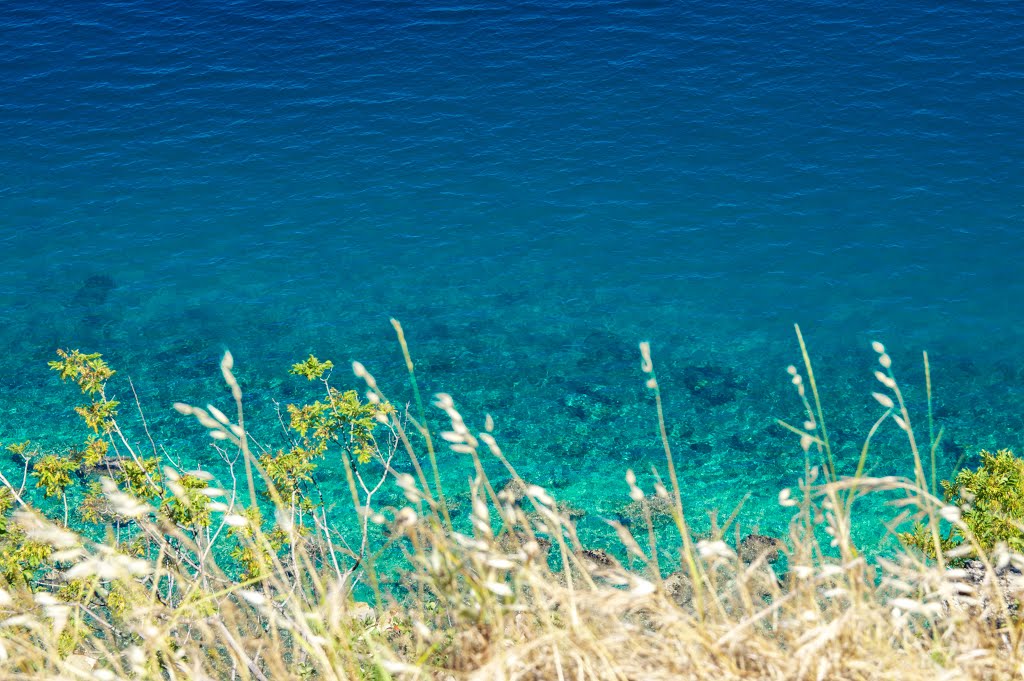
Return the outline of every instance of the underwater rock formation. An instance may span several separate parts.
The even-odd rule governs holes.
[[[749,563],[753,562],[763,555],[767,563],[773,563],[777,561],[785,545],[780,539],[766,535],[756,534],[748,534],[740,543],[738,547],[738,554],[743,561]]]
[[[591,571],[595,571],[607,569],[617,569],[622,567],[617,559],[605,550],[601,549],[589,549],[585,548],[580,552],[580,556],[584,563]]]
[[[739,393],[744,391],[748,388],[736,372],[730,369],[716,366],[702,366],[692,365],[686,367],[683,372],[683,383],[692,396],[708,406],[720,406],[733,401],[737,398]]]
[[[101,274],[88,277],[76,293],[72,301],[72,305],[88,308],[103,305],[107,300],[111,291],[116,287],[114,281],[110,276]]]
[[[658,496],[646,497],[638,501],[632,501],[621,508],[617,514],[624,523],[645,526],[646,522],[644,515],[645,506],[649,510],[652,524],[656,527],[665,525],[672,521],[674,506],[674,502],[669,498]]]

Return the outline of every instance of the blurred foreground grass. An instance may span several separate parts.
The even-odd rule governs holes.
[[[1011,678],[1023,675],[1017,579],[1024,557],[991,532],[996,517],[1005,533],[1020,537],[1020,523],[991,507],[978,539],[977,476],[956,487],[953,506],[938,496],[933,453],[941,438],[929,415],[910,415],[884,348],[876,343],[879,417],[865,437],[857,470],[837,471],[809,355],[798,328],[801,363],[789,369],[804,421],[783,423],[805,455],[800,484],[779,492],[779,503],[790,518],[787,537],[740,536],[733,517],[695,536],[682,497],[650,346],[640,344],[640,373],[652,397],[652,420],[660,430],[665,456],[651,489],[642,489],[632,471],[622,471],[629,513],[607,523],[619,546],[611,552],[584,546],[575,531],[576,512],[518,474],[494,437],[492,419],[470,427],[445,393],[425,404],[401,327],[394,321],[415,398],[407,408],[395,407],[361,363],[352,367],[367,392],[339,391],[331,383],[333,364],[310,357],[292,370],[320,388],[318,399],[280,412],[289,445],[277,450],[254,440],[244,424],[243,396],[228,353],[220,365],[236,404],[230,416],[216,407],[179,404],[175,408],[207,431],[227,475],[216,481],[207,470],[187,470],[152,437],[133,443],[119,426],[126,407],[107,394],[115,373],[99,355],[63,350],[51,367],[79,387],[87,402],[76,408],[91,435],[66,454],[36,452],[31,442],[9,444],[0,497],[0,669],[4,678],[135,679],[875,679]],[[857,499],[879,493],[892,500],[891,532],[913,527],[896,555],[868,560],[852,539]],[[901,429],[914,464],[905,477],[865,477],[872,436],[883,426]],[[341,459],[356,522],[341,524],[328,513],[317,483],[318,464],[325,456]],[[442,450],[464,457],[470,492],[465,502],[447,498],[437,466]],[[484,459],[500,461],[511,481],[498,489],[484,472]],[[426,427],[430,408],[443,411],[446,429],[435,433]],[[665,520],[675,529],[670,543],[654,527]],[[402,504],[381,503],[393,487],[401,490]],[[915,420],[927,418],[927,441],[919,438]]]

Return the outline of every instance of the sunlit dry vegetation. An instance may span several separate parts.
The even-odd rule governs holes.
[[[352,366],[360,390],[337,390],[333,363],[310,357],[291,369],[318,389],[317,399],[282,411],[282,424],[291,434],[289,447],[271,448],[256,441],[246,427],[243,394],[227,353],[220,368],[235,400],[232,410],[177,404],[183,427],[208,431],[225,476],[189,469],[151,437],[134,443],[121,428],[125,402],[112,399],[115,372],[100,355],[62,350],[51,366],[87,400],[77,409],[87,437],[67,454],[38,452],[31,442],[8,444],[0,498],[0,666],[4,678],[133,679],[910,679],[1009,678],[1024,674],[1018,601],[1024,466],[1012,453],[984,454],[982,469],[962,472],[940,494],[934,472],[937,441],[930,414],[910,414],[885,347],[875,343],[878,419],[863,439],[859,466],[846,472],[837,467],[809,354],[798,328],[800,361],[789,369],[800,419],[779,421],[793,434],[800,484],[779,491],[780,512],[791,517],[786,537],[736,536],[727,522],[698,537],[690,528],[696,509],[685,508],[651,348],[641,343],[638,376],[650,393],[652,426],[659,428],[665,455],[654,485],[645,489],[630,469],[615,481],[629,498],[630,517],[606,521],[620,548],[611,552],[585,546],[576,533],[574,512],[535,481],[522,479],[494,436],[493,419],[467,424],[450,395],[420,396],[413,360],[396,321],[414,399],[399,408],[362,364]],[[893,530],[904,530],[900,549],[870,558],[852,540],[859,498],[882,493],[890,501]],[[867,477],[864,472],[878,428],[900,428],[914,464],[905,477]],[[326,458],[340,465],[356,521],[340,523],[326,510],[315,479]],[[471,490],[465,504],[446,498],[438,460],[456,456],[464,463]],[[486,459],[497,460],[513,482],[497,488],[484,472]],[[405,499],[399,506],[378,503],[383,490],[398,487]],[[427,426],[430,409],[442,415],[447,427],[434,433]],[[926,419],[927,440],[918,436],[917,421]],[[655,525],[674,528],[670,544]]]

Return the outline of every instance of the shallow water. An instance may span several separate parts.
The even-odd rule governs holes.
[[[1022,423],[1022,207],[1024,16],[1015,2],[885,7],[869,2],[539,3],[191,3],[139,1],[68,3],[14,0],[0,10],[0,336],[0,442],[31,439],[58,451],[85,436],[70,409],[79,397],[45,368],[57,346],[100,352],[133,381],[155,436],[189,464],[217,467],[202,432],[169,409],[174,400],[229,405],[216,365],[225,347],[234,353],[255,432],[270,445],[284,446],[272,403],[307,399],[309,385],[286,370],[311,352],[339,363],[338,387],[357,386],[343,366],[361,359],[399,404],[412,399],[388,318],[403,321],[425,392],[449,391],[475,428],[491,412],[499,439],[523,474],[590,511],[580,528],[597,542],[628,497],[622,471],[632,466],[650,490],[650,466],[664,467],[651,397],[644,388],[636,342],[651,340],[689,512],[701,530],[711,508],[726,514],[746,495],[742,526],[781,534],[787,524],[775,495],[803,469],[803,453],[773,420],[803,418],[785,367],[800,360],[792,325],[799,322],[807,337],[842,470],[852,471],[861,436],[876,416],[873,340],[886,342],[924,430],[922,351],[932,360],[941,472],[983,447],[1018,447]],[[868,472],[910,474],[910,456],[892,425],[880,438]],[[470,464],[452,453],[442,463],[453,490],[465,485]],[[327,498],[345,504],[337,465],[324,469]],[[867,518],[858,535],[876,545],[884,533]],[[111,388],[126,403],[131,391],[122,379]]]

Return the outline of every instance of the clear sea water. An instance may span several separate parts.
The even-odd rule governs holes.
[[[32,439],[46,449],[63,451],[86,434],[71,409],[81,398],[45,367],[57,346],[102,352],[121,373],[111,387],[131,425],[130,375],[158,442],[185,462],[219,470],[201,430],[169,409],[174,400],[230,406],[216,366],[223,349],[232,350],[246,393],[250,422],[263,441],[285,447],[273,405],[312,398],[310,385],[286,372],[311,352],[339,363],[338,387],[358,386],[344,366],[360,359],[399,404],[411,399],[389,317],[403,321],[425,391],[450,393],[475,428],[492,413],[499,440],[524,475],[589,511],[580,532],[598,543],[628,497],[622,472],[632,466],[650,490],[650,466],[664,467],[651,398],[643,386],[637,342],[652,342],[689,514],[701,530],[713,508],[725,515],[746,495],[742,527],[781,534],[787,523],[775,495],[802,470],[803,454],[774,419],[803,420],[785,367],[800,360],[792,324],[807,336],[842,470],[852,472],[861,437],[875,416],[872,339],[886,343],[924,429],[922,349],[931,356],[942,475],[983,447],[1020,447],[1024,415],[1024,189],[1024,5],[1011,1],[877,3],[863,0],[499,2],[232,2],[7,0],[0,13],[0,442]],[[909,453],[890,424],[869,463],[870,474],[911,474]],[[874,504],[857,533],[869,545],[881,543],[890,509]],[[348,517],[339,466],[328,462],[321,474],[341,523]],[[454,494],[472,470],[466,458],[448,453],[442,464]]]

